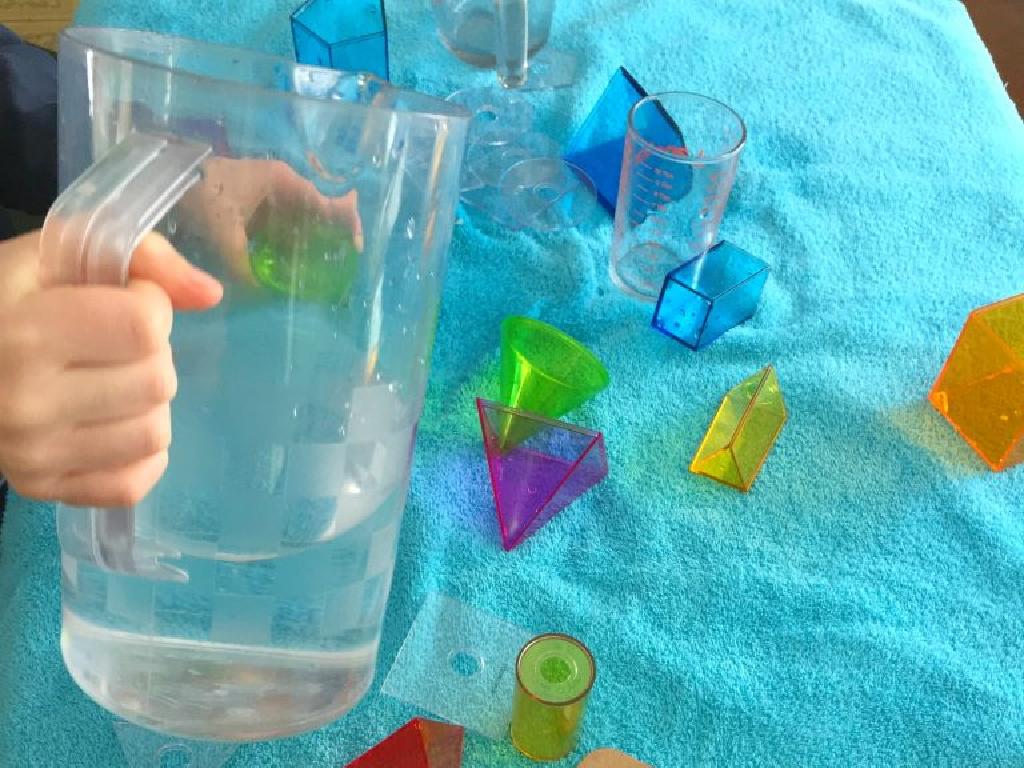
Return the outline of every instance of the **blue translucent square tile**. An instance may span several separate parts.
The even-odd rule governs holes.
[[[653,327],[693,349],[700,349],[707,346],[727,331],[750,318],[756,311],[769,270],[768,265],[762,260],[726,241],[722,241],[705,253],[675,269],[667,275],[657,304],[652,322]]]
[[[629,112],[635,104],[649,94],[624,67],[620,67],[615,73],[582,125],[571,140],[563,156],[570,166],[580,169],[586,176],[585,182],[593,185],[598,199],[606,210],[614,216],[622,168]],[[684,146],[683,138],[678,128],[666,113],[662,135],[657,143],[663,146]]]
[[[299,63],[355,72],[369,72],[385,79],[389,77],[387,28],[383,0],[308,0],[291,15],[291,22],[296,58]]]

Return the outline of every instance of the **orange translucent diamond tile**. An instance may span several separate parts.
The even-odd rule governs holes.
[[[1024,460],[1024,294],[978,309],[971,313],[929,396],[930,402],[993,470],[1000,471]]]

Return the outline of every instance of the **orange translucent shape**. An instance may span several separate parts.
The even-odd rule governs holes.
[[[650,766],[635,759],[618,750],[605,748],[590,752],[579,765],[578,768],[651,768]]]
[[[969,316],[959,337],[927,398],[993,471],[1002,471],[1024,460],[1024,293],[975,310]]]

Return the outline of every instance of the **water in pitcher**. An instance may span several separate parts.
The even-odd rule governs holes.
[[[229,283],[230,296],[211,312],[176,315],[172,339],[180,390],[172,406],[173,440],[167,474],[135,511],[136,546],[145,541],[165,553],[162,562],[187,574],[187,579],[154,579],[102,569],[88,545],[94,511],[60,510],[64,594],[63,653],[72,677],[91,697],[115,713],[138,724],[189,737],[228,740],[263,739],[318,727],[352,708],[372,682],[382,616],[389,591],[419,404],[367,349],[372,339],[351,339],[352,329],[373,328],[362,319],[375,308],[340,277],[331,296],[323,294],[324,280],[306,301],[299,285],[285,291]],[[253,262],[257,274],[273,267]]]

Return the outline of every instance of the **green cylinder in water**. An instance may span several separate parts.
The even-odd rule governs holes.
[[[350,232],[341,223],[303,221],[287,223],[275,218],[264,225],[251,237],[249,251],[250,266],[257,281],[264,286],[302,301],[323,301],[335,304],[344,303],[347,299],[358,271],[360,255]]]
[[[590,652],[582,643],[564,634],[545,634],[532,639],[519,653],[516,666],[517,685],[514,697],[510,734],[513,743],[520,752],[534,760],[551,761],[563,758],[575,748],[588,697],[596,676],[595,662]]]

